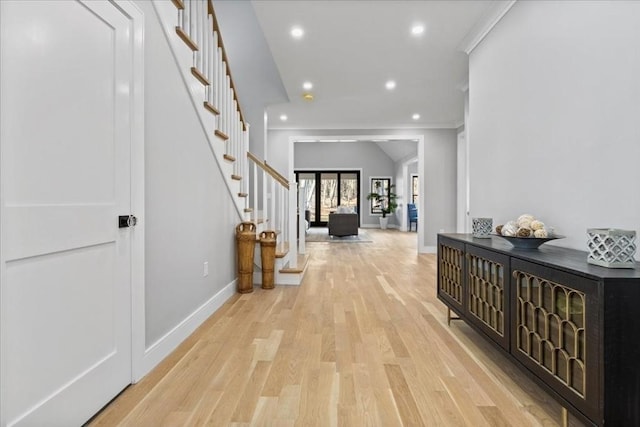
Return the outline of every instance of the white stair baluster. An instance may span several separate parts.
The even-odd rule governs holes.
[[[197,0],[190,0],[189,3],[190,16],[189,23],[189,36],[191,40],[197,43],[196,38],[197,40]]]
[[[191,37],[189,33],[190,27],[191,7],[190,9],[191,0],[185,0],[184,4],[183,15],[182,30],[190,37]]]
[[[216,99],[216,94],[219,90],[219,86],[217,77],[218,73],[218,64],[217,60],[218,50],[218,36],[217,32],[213,32],[212,39],[212,52],[211,59],[212,85],[213,91],[211,94],[210,102],[217,110],[219,105]],[[210,21],[212,26],[213,21],[211,20],[213,19],[210,15]]]
[[[257,164],[253,162],[253,183],[251,193],[253,201],[253,207],[255,213],[256,211],[256,219],[257,221],[258,203],[258,175]]]

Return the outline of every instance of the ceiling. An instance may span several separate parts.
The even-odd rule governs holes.
[[[454,127],[462,125],[464,112],[464,89],[468,78],[468,57],[458,48],[467,35],[490,11],[493,1],[335,1],[289,1],[253,0],[252,5],[290,101],[268,105],[269,129],[372,129]],[[305,101],[301,96],[306,92],[301,85],[306,81],[313,82],[313,102]],[[419,22],[426,29],[421,36],[412,36],[411,27]],[[304,37],[295,40],[290,33],[293,26],[304,28]],[[395,90],[387,90],[384,83],[391,79],[397,81]],[[411,119],[415,113],[421,115],[419,120]],[[287,115],[287,121],[280,121],[281,115]]]

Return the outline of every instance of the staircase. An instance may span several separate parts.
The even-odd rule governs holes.
[[[249,151],[249,126],[242,112],[229,66],[226,52],[211,0],[154,0],[154,5],[181,74],[201,123],[208,136],[211,152],[223,174],[225,182],[237,211],[239,221],[251,221],[256,224],[257,234],[267,229],[277,231],[275,283],[282,285],[299,285],[303,277],[307,258],[297,259],[297,236],[290,236],[289,226],[290,192],[295,191],[284,176]],[[259,244],[256,245],[254,283],[259,284],[261,280]]]

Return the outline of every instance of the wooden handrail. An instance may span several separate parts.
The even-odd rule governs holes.
[[[251,152],[247,151],[247,157],[257,165],[268,174],[275,180],[288,190],[290,189],[289,182],[283,176],[270,166],[261,160]]]
[[[287,183],[288,185],[288,180],[274,168],[268,164],[266,160],[264,162],[265,167],[269,169],[273,174],[277,175],[280,180]]]
[[[237,91],[231,73],[228,59],[224,45],[219,25],[215,14],[212,0],[207,0],[208,6],[208,12],[212,17],[213,27],[213,31],[216,31],[218,34],[218,39],[222,52],[223,61],[227,63],[226,69],[226,73],[229,77],[234,99],[237,103],[237,107],[243,127],[243,131],[247,131],[247,125],[243,114],[240,106],[240,102],[238,98]]]

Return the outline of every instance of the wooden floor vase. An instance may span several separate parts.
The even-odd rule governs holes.
[[[238,271],[237,291],[240,293],[248,293],[253,292],[253,275],[254,253],[256,238],[256,225],[252,222],[242,222],[236,226],[237,257]]]
[[[262,276],[262,289],[273,289],[275,286],[274,272],[275,262],[275,257],[277,236],[275,231],[269,230],[260,233],[261,256]]]

